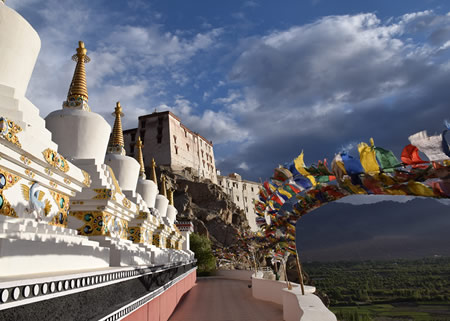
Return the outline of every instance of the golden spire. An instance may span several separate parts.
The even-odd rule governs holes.
[[[156,184],[157,184],[156,167],[156,163],[153,157],[152,160],[152,165],[151,180]]]
[[[138,136],[138,140],[136,144],[137,152],[137,159],[140,165],[140,177],[141,179],[145,179],[146,177],[145,172],[145,168],[143,158],[142,149],[143,145],[140,136]]]
[[[166,184],[166,180],[165,176],[162,176],[161,183],[161,192],[160,194],[166,197],[167,197]]]
[[[80,109],[89,110],[89,108],[87,105],[88,99],[88,95],[86,79],[85,63],[89,63],[90,59],[87,55],[87,50],[85,47],[84,42],[79,41],[79,47],[76,49],[77,53],[71,57],[73,61],[77,62],[73,77],[70,86],[67,97],[67,101],[62,105],[65,107],[76,108]]]
[[[174,206],[174,191],[173,189],[169,189],[168,193],[169,193],[168,197],[169,201],[169,204],[173,206]]]
[[[116,106],[113,115],[115,115],[115,120],[112,133],[108,147],[107,153],[113,153],[125,155],[124,142],[123,133],[122,129],[121,118],[124,114],[122,112],[122,108],[119,101],[118,103],[117,101]]]

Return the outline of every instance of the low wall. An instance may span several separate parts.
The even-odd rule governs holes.
[[[251,270],[219,270],[215,273],[217,277],[221,277],[229,279],[242,280],[247,281],[251,281],[252,275],[254,272]]]
[[[282,290],[283,310],[283,320],[288,321],[337,321],[336,316],[329,310],[328,310],[319,297],[311,293],[307,293],[305,290],[305,295],[301,295],[301,291],[298,287],[291,290],[285,289]]]
[[[262,273],[257,273],[252,276],[252,295],[257,299],[265,301],[269,301],[277,304],[282,305],[283,303],[282,289],[287,288],[286,282],[282,281],[276,281],[262,278]],[[299,284],[291,283],[293,287],[297,287]]]
[[[171,286],[162,293],[122,320],[129,321],[167,321],[175,309],[182,296],[192,288],[196,282],[196,271],[195,268],[192,272]]]
[[[252,276],[252,291],[253,297],[260,300],[269,301],[283,306],[283,319],[286,321],[335,321],[337,320],[335,316],[322,302],[319,297],[313,294],[315,291],[315,287],[309,286],[305,286],[305,295],[301,295],[301,289],[299,285],[291,282],[292,290],[287,290],[287,285],[285,281],[278,281],[263,279],[261,273],[257,273]]]

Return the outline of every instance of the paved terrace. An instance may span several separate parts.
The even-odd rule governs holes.
[[[199,278],[196,285],[184,296],[175,310],[169,321],[270,321],[283,321],[283,311],[282,307],[274,303],[258,300],[252,297],[251,289],[247,286],[251,284],[251,281],[245,281],[216,278]]]

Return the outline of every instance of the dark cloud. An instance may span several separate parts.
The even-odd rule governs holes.
[[[432,133],[442,130],[443,119],[450,117],[448,84],[450,80],[448,64],[449,52],[439,47],[444,41],[446,29],[450,28],[450,16],[436,16],[432,11],[401,16],[395,23],[381,23],[374,14],[326,17],[312,24],[275,32],[250,43],[243,51],[230,74],[232,80],[243,85],[241,100],[229,103],[227,107],[238,115],[242,128],[251,133],[248,141],[241,145],[237,154],[223,160],[218,166],[225,172],[239,171],[253,179],[270,177],[274,166],[292,160],[303,148],[307,163],[326,157],[330,160],[344,145],[366,141],[373,136],[376,144],[392,150],[398,155],[408,142],[407,137],[415,132],[425,129]],[[430,43],[422,36],[427,26],[433,30]],[[243,163],[248,165],[247,171],[237,166]]]

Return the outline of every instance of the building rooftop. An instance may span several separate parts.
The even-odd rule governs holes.
[[[179,121],[181,126],[192,134],[201,138],[207,143],[212,146],[213,146],[213,142],[207,139],[203,136],[198,133],[191,130],[185,125],[181,122],[180,118],[171,112],[169,111],[156,112],[156,111],[150,114],[144,115],[138,117],[139,120],[148,118],[152,118],[157,117],[161,115],[169,115]],[[130,129],[126,131],[131,131],[136,129]]]

